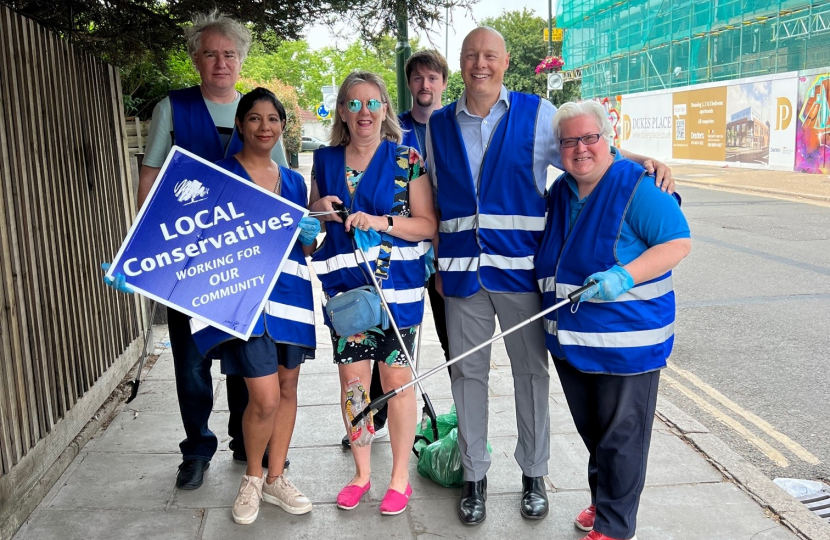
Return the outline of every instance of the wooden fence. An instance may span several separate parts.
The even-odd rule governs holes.
[[[118,70],[80,51],[33,22],[0,5],[0,538],[9,538],[50,486],[44,475],[57,479],[53,466],[136,361],[143,339],[144,318],[138,299],[111,291],[102,284],[99,264],[112,258],[135,212],[129,190],[125,124]]]

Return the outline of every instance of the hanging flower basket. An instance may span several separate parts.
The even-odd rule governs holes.
[[[564,66],[564,62],[562,58],[557,56],[548,56],[542,60],[540,64],[535,68],[536,75],[545,72],[553,72],[560,71],[563,66]]]

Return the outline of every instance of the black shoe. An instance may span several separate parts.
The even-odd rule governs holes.
[[[341,444],[344,448],[349,449],[351,448],[350,442],[350,438],[349,433],[342,438],[341,443]]]
[[[205,471],[209,468],[210,462],[205,460],[185,459],[179,466],[179,470],[176,481],[176,487],[183,490],[194,490],[198,488],[202,485]]]
[[[247,457],[246,452],[244,448],[231,448],[233,451],[233,460],[242,463],[247,463]],[[262,467],[268,469],[269,451],[267,447],[262,459]],[[283,468],[288,468],[290,465],[290,461],[287,457]]]
[[[520,507],[521,514],[524,518],[531,519],[542,519],[546,517],[549,508],[545,485],[543,477],[529,477],[522,475],[523,492]]]
[[[486,517],[486,509],[485,504],[486,498],[487,480],[485,476],[484,480],[472,482],[466,480],[462,489],[458,510],[458,515],[461,521],[466,525],[477,525],[483,522]]]

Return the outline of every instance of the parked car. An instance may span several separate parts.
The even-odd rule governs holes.
[[[327,143],[315,137],[311,136],[303,136],[301,150],[304,151],[311,151],[328,146]]]

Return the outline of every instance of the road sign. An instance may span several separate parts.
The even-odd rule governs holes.
[[[337,86],[332,85],[330,86],[322,86],[323,103],[329,111],[334,110],[336,107],[337,94],[338,90]]]
[[[548,86],[548,90],[562,90],[563,86],[564,79],[561,73],[556,72],[554,73],[549,73],[547,79]]]
[[[548,28],[545,28],[543,34],[543,41],[546,42],[551,41],[555,42],[559,42],[563,41],[563,29],[559,28],[552,28],[552,40],[549,40],[549,35]]]
[[[317,108],[316,112],[318,119],[323,120],[329,119],[331,116],[331,109],[327,108],[324,103],[320,103]]]

